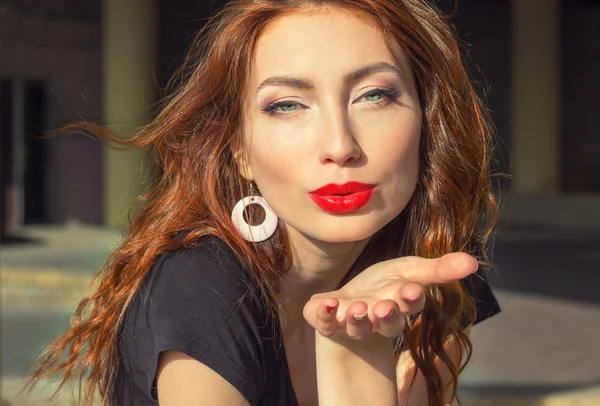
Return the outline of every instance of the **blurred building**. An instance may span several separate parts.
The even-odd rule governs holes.
[[[109,151],[92,139],[82,136],[65,135],[46,140],[35,139],[41,134],[81,119],[101,122],[126,135],[148,120],[159,89],[179,62],[190,40],[208,15],[224,1],[172,0],[0,0],[0,129],[2,151],[1,204],[3,229],[17,229],[23,224],[79,222],[119,227],[126,221],[126,208],[141,190],[138,180],[142,161],[139,153]],[[498,178],[502,190],[503,220],[508,223],[577,225],[600,225],[600,136],[596,122],[600,104],[600,2],[591,0],[460,0],[453,20],[470,53],[471,67],[481,93],[485,94],[498,130],[500,161],[496,168],[511,175],[510,179]],[[447,8],[449,1],[439,1],[440,7]]]

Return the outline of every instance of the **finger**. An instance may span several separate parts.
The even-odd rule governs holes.
[[[396,302],[392,300],[384,300],[378,302],[373,306],[374,326],[374,330],[386,337],[392,338],[400,335],[403,330],[405,322],[405,316],[401,312]]]
[[[425,291],[425,287],[419,283],[415,282],[407,282],[400,288],[398,304],[399,306],[399,311],[406,316],[417,313],[423,310],[426,298]]]
[[[338,300],[330,296],[322,295],[313,295],[309,301],[304,305],[303,310],[303,316],[307,322],[310,326],[316,329],[316,325],[317,315],[319,308],[324,301],[328,301],[325,303],[331,303],[331,306],[335,306]]]
[[[362,301],[356,301],[349,306],[346,312],[346,332],[348,336],[356,340],[360,340],[366,338],[372,334],[373,330],[373,326],[368,316],[368,308],[366,303]]]
[[[315,328],[323,337],[330,337],[339,330],[340,326],[336,317],[339,306],[338,300],[334,298],[327,298],[322,301],[317,310]]]
[[[445,284],[465,278],[476,271],[478,267],[478,263],[475,258],[463,252],[448,253],[439,258],[430,259],[415,257],[406,257],[390,260],[398,269],[398,274],[403,278],[426,285]]]

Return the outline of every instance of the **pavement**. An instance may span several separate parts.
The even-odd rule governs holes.
[[[600,229],[580,228],[537,228],[504,226],[496,236],[493,259],[498,270],[488,276],[502,308],[501,313],[474,327],[472,337],[475,349],[471,363],[461,375],[459,391],[463,406],[600,406],[600,352],[598,348],[600,333]],[[30,362],[45,344],[68,326],[69,319],[77,303],[90,288],[90,281],[120,239],[120,234],[101,228],[74,224],[66,226],[30,226],[21,230],[12,242],[0,246],[1,291],[0,374],[0,406],[17,405],[77,405],[70,394],[48,402],[47,397],[53,387],[53,383],[38,387],[26,396],[15,397],[25,382]]]

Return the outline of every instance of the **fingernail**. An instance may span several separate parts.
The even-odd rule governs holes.
[[[326,306],[326,312],[329,314],[333,314],[337,308],[337,306]]]
[[[392,317],[394,314],[395,313],[393,309],[389,311],[388,314],[383,317],[383,319],[387,319],[386,320]]]
[[[478,260],[477,259],[473,257],[473,258],[475,262],[475,270],[472,272],[476,272],[478,270],[479,264]]]
[[[423,292],[421,292],[417,297],[413,298],[405,298],[406,301],[410,303],[420,300],[423,295]]]
[[[358,321],[359,321],[363,319],[367,316],[367,312],[363,313],[365,314],[359,315],[354,315],[353,318]]]

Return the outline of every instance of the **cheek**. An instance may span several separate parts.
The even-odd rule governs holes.
[[[379,160],[388,186],[386,195],[394,201],[404,201],[406,197],[410,197],[415,189],[419,174],[419,166],[420,126],[416,126],[403,127],[409,131],[391,133],[380,143],[378,153],[372,158]]]
[[[250,130],[253,135],[249,144],[249,164],[259,187],[262,181],[264,189],[283,188],[296,183],[302,170],[302,165],[307,165],[307,157],[314,155],[314,151],[310,150],[311,146],[306,135],[312,133],[311,129],[304,125],[300,125],[296,120],[293,124],[272,119],[257,119]],[[279,182],[274,184],[271,182]]]
[[[296,170],[296,158],[293,150],[280,143],[270,142],[267,140],[256,140],[255,145],[252,146],[250,157],[250,164],[254,178],[261,190],[276,187],[283,187],[291,182],[295,178]]]
[[[398,146],[398,153],[395,158],[396,164],[399,170],[406,173],[414,176],[418,172],[419,166],[419,148],[420,138],[419,133],[412,135]]]
[[[419,163],[420,125],[419,121],[415,118],[407,120],[399,120],[396,125],[383,127],[379,134],[380,142],[376,144],[377,150],[375,154],[378,160],[385,166],[391,169],[395,172],[399,171],[408,175],[418,170]]]
[[[305,209],[305,199],[302,178],[303,169],[301,168],[302,157],[298,150],[280,142],[274,143],[265,139],[257,140],[256,143],[262,142],[261,147],[254,147],[250,155],[250,164],[252,168],[253,176],[259,191],[279,218],[286,223],[295,224],[300,212]],[[299,217],[306,218],[305,214]]]

